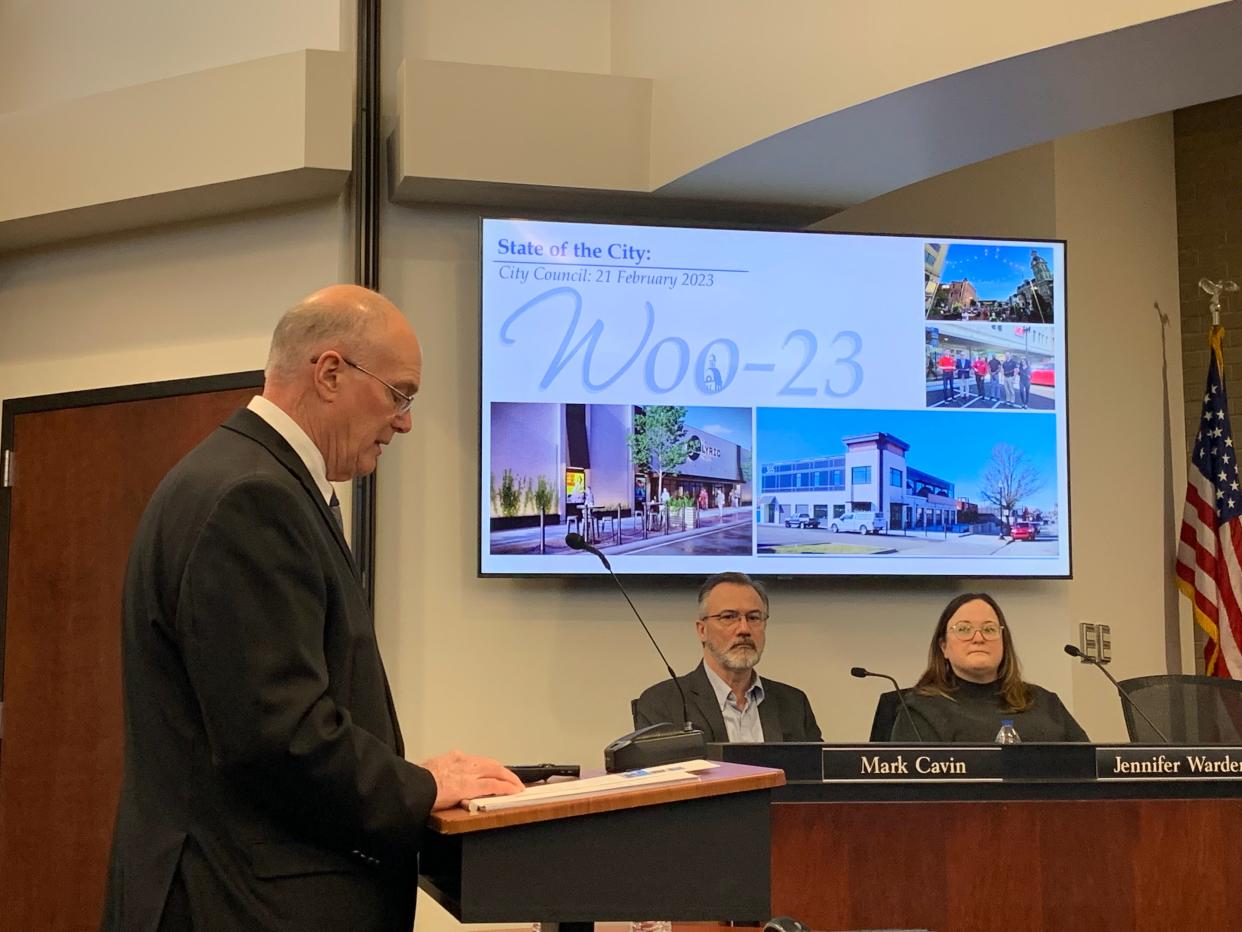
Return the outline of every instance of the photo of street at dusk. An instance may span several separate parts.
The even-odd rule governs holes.
[[[751,408],[656,405],[604,405],[494,402],[491,406],[488,508],[485,517],[490,553],[512,555],[575,554],[564,541],[567,533],[577,533],[589,544],[612,555],[751,555],[753,546],[751,514]]]
[[[932,243],[924,244],[925,270],[925,314],[928,321],[961,321],[1003,323],[1049,324],[1054,321],[1054,281],[1052,249],[1045,247]]]

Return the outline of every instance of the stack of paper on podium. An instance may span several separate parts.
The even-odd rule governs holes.
[[[714,768],[718,764],[705,760],[694,760],[631,771],[527,787],[519,793],[506,796],[477,798],[463,801],[462,805],[472,812],[490,812],[578,797],[628,790],[634,788],[699,780],[697,773]]]

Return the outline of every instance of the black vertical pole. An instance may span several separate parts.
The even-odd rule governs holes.
[[[351,173],[354,217],[355,283],[373,289],[379,289],[379,222],[381,203],[380,154],[380,0],[357,0],[356,85],[354,138]],[[376,516],[376,477],[374,473],[354,480],[353,491],[351,536],[354,553],[369,603],[374,606],[374,559]]]

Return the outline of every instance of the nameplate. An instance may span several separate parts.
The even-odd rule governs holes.
[[[1101,746],[1096,748],[1096,775],[1099,780],[1163,781],[1184,779],[1203,780],[1242,780],[1242,747],[1200,747],[1186,746],[1166,747]]]
[[[925,745],[904,746],[887,744],[870,744],[851,747],[837,746],[823,749],[823,783],[892,782],[1000,782],[1003,778],[1000,747],[929,747]]]

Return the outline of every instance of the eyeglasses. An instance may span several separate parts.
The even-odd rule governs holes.
[[[765,625],[769,617],[767,613],[760,611],[754,611],[743,613],[733,610],[726,610],[713,614],[702,616],[702,620],[715,620],[727,626],[736,625],[744,618],[749,626],[756,627],[761,627]]]
[[[952,624],[947,627],[947,631],[959,640],[966,641],[973,639],[975,632],[980,632],[986,641],[996,641],[1001,635],[1002,627],[999,623],[989,622],[977,627],[965,621]]]
[[[415,396],[404,393],[371,371],[341,355],[342,360],[349,366],[371,377],[388,389],[396,407],[395,416],[402,416],[410,410]],[[316,356],[309,361],[313,364],[317,363],[320,357]]]

